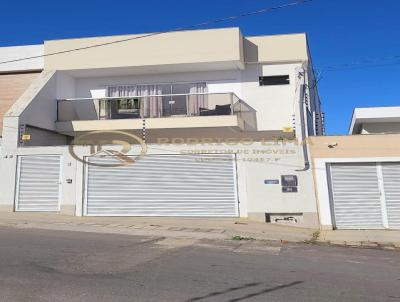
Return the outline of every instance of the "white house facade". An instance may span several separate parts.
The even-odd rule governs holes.
[[[4,211],[46,211],[82,216],[159,216],[238,217],[303,226],[319,225],[309,149],[304,142],[307,137],[323,135],[323,119],[305,34],[244,37],[238,28],[219,29],[175,32],[141,38],[136,35],[48,41],[44,42],[44,65],[41,73],[5,114],[3,121],[0,209]]]

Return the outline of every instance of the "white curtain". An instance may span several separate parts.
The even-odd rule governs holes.
[[[158,85],[139,85],[137,89],[141,96],[151,96],[149,97],[145,97],[144,100],[143,109],[142,107],[143,116],[149,118],[161,117],[162,115],[162,97],[160,96],[153,96],[156,95],[160,95],[162,94],[162,90],[160,86]]]
[[[142,96],[150,96],[143,98],[143,105],[141,109],[141,113],[143,117],[149,118],[160,117],[162,116],[162,97],[154,97],[153,95],[162,95],[161,85],[124,85],[122,86],[110,86],[108,89],[108,97],[119,97]]]
[[[188,104],[188,111],[189,115],[199,115],[200,109],[201,108],[208,108],[208,102],[206,92],[207,94],[207,88],[206,83],[193,83],[191,87],[190,88],[190,92]]]

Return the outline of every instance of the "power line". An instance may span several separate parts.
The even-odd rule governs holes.
[[[134,37],[117,40],[109,42],[102,43],[81,47],[67,50],[50,53],[36,56],[32,56],[0,62],[0,64],[3,64],[16,62],[33,59],[51,56],[83,50],[119,43],[146,38],[167,33],[180,31],[194,29],[208,25],[230,21],[244,17],[247,17],[265,13],[285,8],[300,5],[314,0],[300,0],[297,1],[272,7],[269,7],[253,11],[240,14],[202,22],[195,24],[164,31],[146,34]]]
[[[369,68],[396,65],[400,64],[400,61],[397,61],[400,59],[400,55],[395,55],[393,56],[384,57],[380,57],[369,59],[365,59],[353,62],[342,64],[327,66],[319,68],[318,69],[321,73],[327,71],[335,71],[347,69]],[[393,62],[387,62],[392,60],[398,60]]]

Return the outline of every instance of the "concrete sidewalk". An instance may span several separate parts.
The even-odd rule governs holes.
[[[369,231],[354,231],[350,230],[322,231],[295,227],[287,225],[268,224],[239,218],[192,218],[160,217],[79,217],[50,213],[4,213],[0,213],[0,226],[23,228],[32,228],[86,232],[105,233],[181,238],[202,239],[214,239],[259,240],[289,242],[297,242],[320,243],[347,246],[393,249],[400,249],[400,231],[373,230]]]
[[[297,242],[306,241],[311,239],[313,233],[317,230],[261,223],[238,218],[213,218],[155,217],[80,217],[49,213],[0,213],[0,226],[6,226],[22,228],[34,228],[104,233],[132,234],[137,235],[171,237],[179,237],[201,239],[231,239],[236,236],[237,239],[249,239]]]
[[[318,242],[324,242],[329,243],[333,245],[342,245],[354,247],[381,248],[391,250],[400,249],[400,230],[336,230],[334,231],[321,231],[318,238]]]

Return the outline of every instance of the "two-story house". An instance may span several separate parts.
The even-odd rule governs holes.
[[[44,41],[44,66],[41,74],[4,116],[1,182],[1,209],[9,211],[48,211],[89,216],[183,216],[206,217],[246,217],[263,221],[290,223],[301,226],[319,225],[308,148],[303,142],[308,136],[323,135],[323,120],[306,35],[302,34],[244,37],[238,28],[217,29],[173,32],[148,36],[132,35]]]

